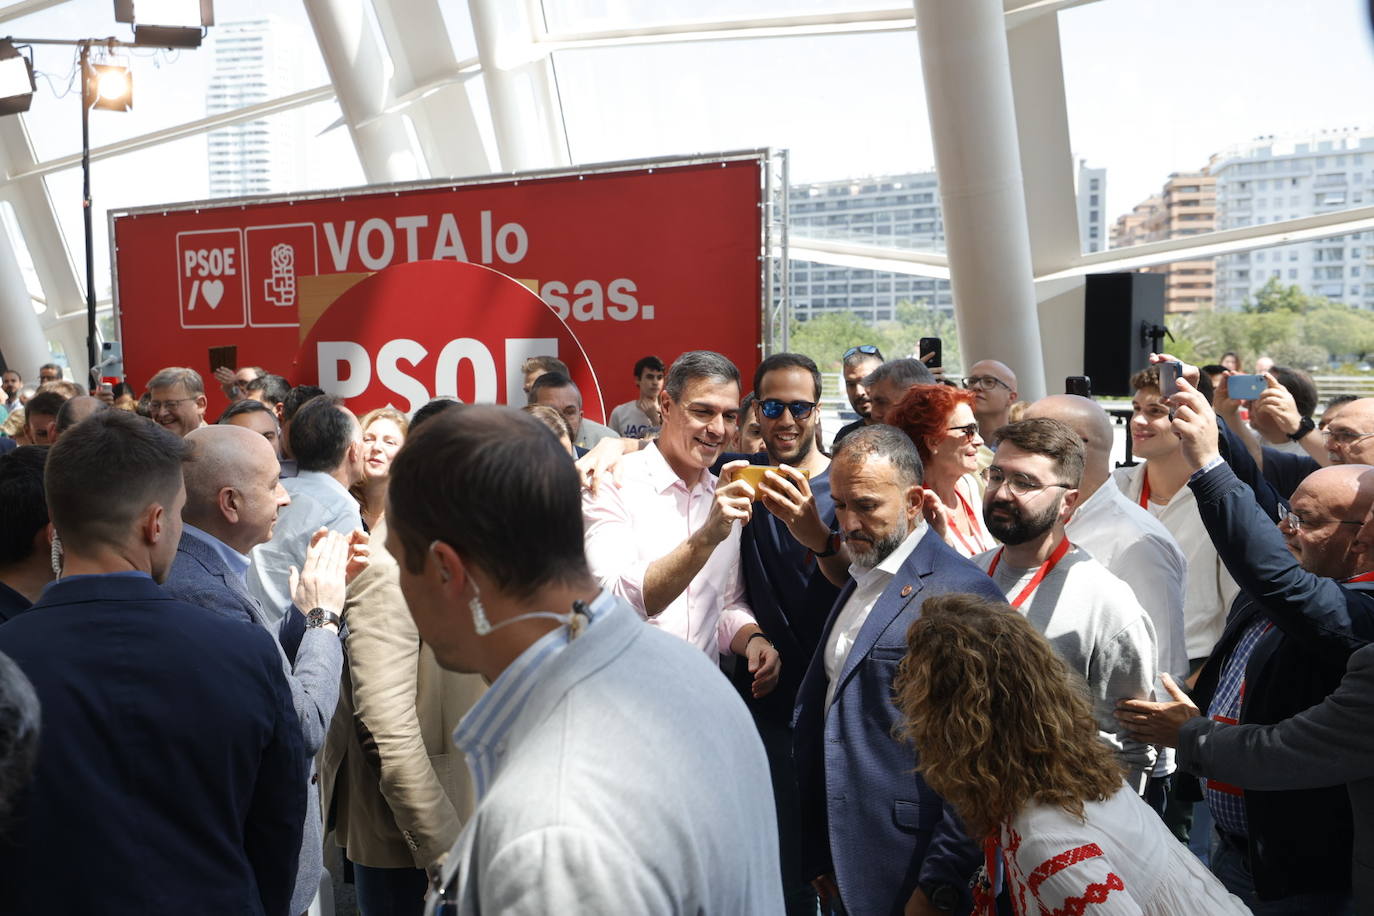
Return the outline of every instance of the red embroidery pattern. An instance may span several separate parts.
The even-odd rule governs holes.
[[[1124,891],[1124,881],[1114,873],[1108,873],[1105,883],[1092,883],[1086,888],[1083,896],[1066,898],[1062,907],[1050,911],[1042,902],[1041,911],[1044,916],[1082,916],[1088,904],[1100,904],[1106,901],[1111,892],[1115,890]]]
[[[1037,866],[1028,877],[1027,883],[1032,894],[1038,894],[1039,886],[1046,880],[1064,869],[1083,861],[1104,855],[1101,849],[1096,843],[1089,843],[1059,854]]]

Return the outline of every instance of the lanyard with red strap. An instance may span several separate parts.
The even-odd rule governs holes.
[[[1235,785],[1207,777],[1205,781],[1208,789],[1222,793],[1239,797],[1244,795],[1243,790]],[[1237,714],[1243,705],[1247,683],[1246,675],[1243,671],[1238,689],[1237,706]],[[1239,725],[1239,718],[1217,714],[1210,718],[1225,725]],[[1266,621],[1261,631],[1261,636],[1268,633],[1275,626],[1271,621]],[[1374,572],[1365,574],[1366,578],[1374,579]]]
[[[1060,542],[1046,561],[1042,564],[1029,582],[1010,602],[1012,606],[1019,609],[1045,578],[1057,565],[1067,553],[1072,546],[1066,536]],[[994,555],[987,574],[991,577],[996,571],[1005,548],[1004,546]]]
[[[1143,482],[1139,502],[1140,507],[1148,510],[1149,499],[1151,490],[1149,480],[1148,472],[1147,470],[1142,473]]]
[[[1342,580],[1342,584],[1351,584],[1369,582],[1374,582],[1374,571],[1370,571]]]
[[[968,522],[971,535],[977,540],[977,521],[971,506],[956,486],[955,493],[961,504]],[[981,545],[970,544],[969,540],[964,537],[957,527],[951,523],[949,528],[967,552],[969,556],[973,556],[981,552]]]

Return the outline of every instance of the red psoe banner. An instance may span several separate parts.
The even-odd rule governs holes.
[[[504,305],[466,306],[465,315],[481,314],[481,334],[469,334],[445,319],[443,290],[380,297],[382,315],[357,315],[372,335],[365,341],[340,332],[329,339],[367,348],[372,375],[364,392],[349,395],[347,362],[319,377],[361,411],[387,403],[410,410],[419,394],[440,394],[435,365],[416,370],[404,357],[418,351],[396,341],[419,342],[432,362],[458,339],[482,340],[496,369],[495,401],[519,403],[523,398],[511,379],[511,360],[547,353],[572,364],[583,352],[600,393],[582,383],[586,415],[603,421],[611,406],[634,397],[633,364],[650,353],[668,362],[687,349],[710,348],[730,356],[747,378],[760,356],[762,330],[763,182],[766,154],[760,152],[684,164],[629,164],[621,168],[462,183],[394,185],[333,194],[146,208],[112,215],[116,303],[128,380],[139,390],[158,369],[171,365],[191,366],[207,377],[213,417],[225,404],[209,377],[209,348],[236,344],[239,366],[260,366],[298,383],[318,377],[318,349],[303,348],[302,313],[308,330],[314,314],[324,323],[349,292],[312,305],[309,299],[338,275],[368,275],[417,261],[471,262],[500,272],[533,290],[567,334],[532,332]],[[397,368],[411,380],[400,391],[384,382],[394,355]],[[473,350],[460,371],[472,373],[482,358]],[[475,383],[470,397],[484,401],[492,387]]]

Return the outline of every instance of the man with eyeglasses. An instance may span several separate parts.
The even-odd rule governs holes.
[[[967,376],[962,379],[963,387],[974,392],[975,398],[973,413],[979,424],[980,435],[989,448],[995,450],[997,444],[996,431],[1008,423],[1012,404],[1018,399],[1017,380],[1013,371],[1001,361],[988,359],[974,363]]]
[[[1047,638],[1068,668],[1086,681],[1101,739],[1115,750],[1132,788],[1141,795],[1156,759],[1155,747],[1132,737],[1113,714],[1119,699],[1150,699],[1156,674],[1155,628],[1130,589],[1089,554],[1069,541],[1065,526],[1078,501],[1084,463],[1083,442],[1069,426],[1052,419],[1028,419],[998,429],[1001,444],[993,463],[985,470],[984,519],[990,532],[1004,545],[974,557],[1016,608]]]
[[[1350,464],[1318,470],[1301,481],[1277,527],[1219,453],[1217,419],[1211,405],[1184,379],[1169,404],[1176,410],[1172,425],[1191,475],[1187,481],[1203,523],[1221,560],[1243,590],[1227,618],[1225,630],[1197,679],[1191,702],[1124,703],[1118,715],[1142,739],[1180,747],[1179,728],[1202,710],[1215,721],[1268,725],[1293,716],[1323,701],[1339,685],[1352,652],[1374,639],[1374,543],[1362,529],[1374,504],[1374,467]],[[1210,866],[1230,891],[1260,913],[1351,913],[1352,815],[1344,786],[1305,790],[1252,792],[1209,778],[1203,788],[1217,826],[1218,842]],[[1181,759],[1196,759],[1190,748]]]
[[[206,425],[204,415],[208,404],[202,377],[195,369],[180,367],[169,367],[161,370],[148,381],[150,416],[163,427],[183,438],[193,430]]]
[[[848,349],[843,353],[841,374],[849,402],[860,418],[838,429],[832,441],[831,450],[849,434],[871,422],[871,401],[867,390],[863,383],[866,376],[884,362],[881,352],[876,345],[858,345]]]

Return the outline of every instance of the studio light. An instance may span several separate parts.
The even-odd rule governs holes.
[[[203,29],[214,24],[212,0],[114,0],[115,21],[131,23],[134,27],[134,45],[168,48],[196,48],[201,44]]]
[[[8,40],[0,40],[0,116],[21,113],[29,110],[36,85],[34,80],[32,64],[27,57]]]
[[[131,74],[127,66],[114,64],[96,64],[91,67],[90,107],[99,109],[118,111],[129,111],[132,107],[132,81]]]

